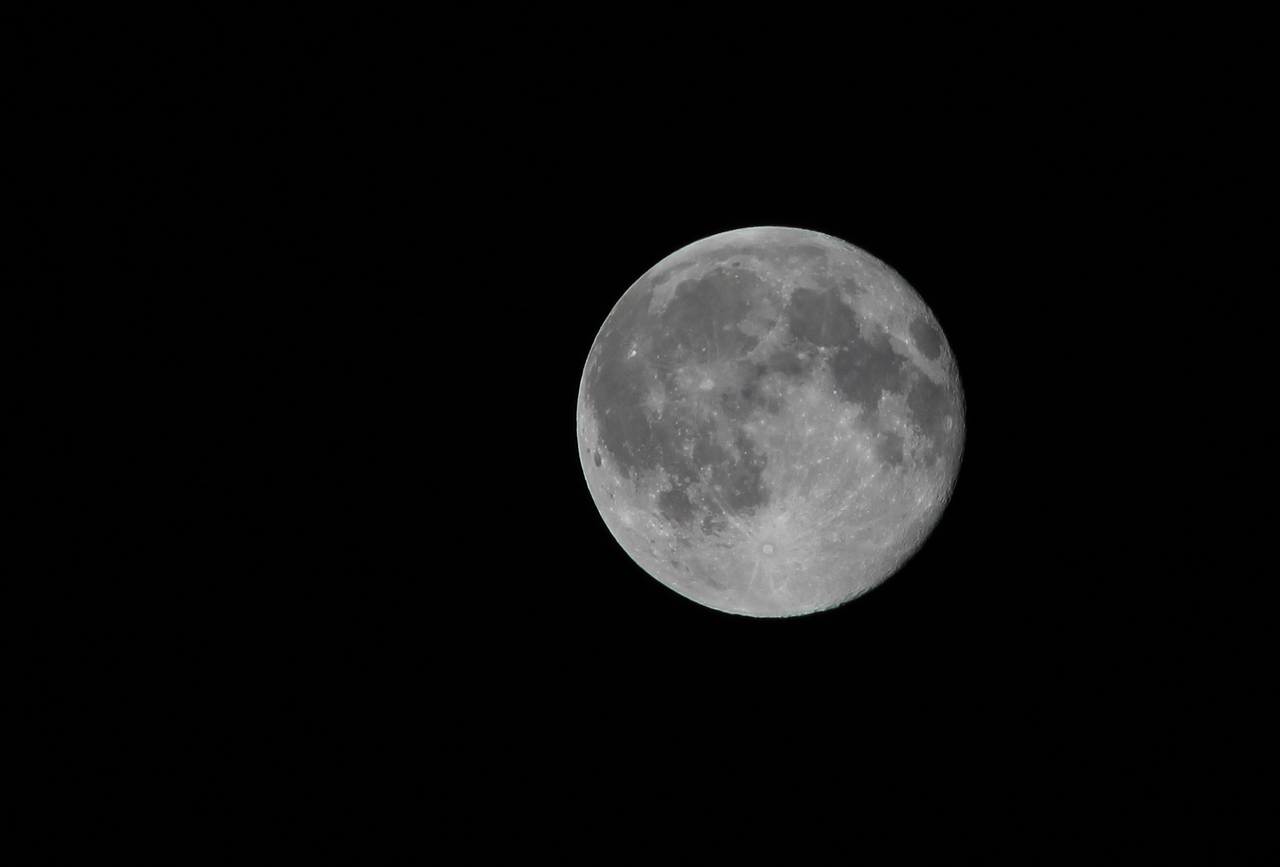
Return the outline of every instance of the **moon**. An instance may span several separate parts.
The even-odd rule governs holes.
[[[791,617],[837,607],[882,583],[919,549],[939,519],[954,490],[965,443],[964,397],[956,362],[940,325],[923,300],[892,267],[836,237],[802,229],[769,226],[733,230],[696,241],[664,258],[626,290],[599,330],[583,370],[577,401],[577,436],[583,474],[604,522],[625,552],[653,578],[693,601],[717,610],[756,617]]]

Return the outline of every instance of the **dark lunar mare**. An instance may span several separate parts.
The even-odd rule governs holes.
[[[945,389],[931,380],[895,350],[883,328],[874,322],[861,329],[856,312],[841,301],[835,292],[818,293],[804,289],[797,289],[787,314],[794,339],[820,347],[837,349],[831,360],[831,373],[841,396],[864,409],[866,423],[879,424],[879,406],[884,394],[906,394],[906,403],[920,434],[932,440],[932,448],[926,452],[926,463],[932,464],[941,450],[946,436],[944,426],[947,415],[955,410]],[[875,448],[881,460],[893,467],[904,461],[904,439],[893,431],[878,430]],[[918,318],[911,321],[910,330],[923,354],[935,359],[941,352],[940,335],[926,322]],[[788,369],[798,371],[799,358],[787,357]],[[781,350],[775,357],[785,357]],[[871,337],[862,337],[865,330]]]
[[[915,318],[910,323],[909,330],[914,342],[922,354],[931,361],[937,360],[941,353],[941,338],[938,332],[926,320],[919,318]]]
[[[661,315],[661,327],[655,335],[654,358],[659,365],[669,364],[673,365],[689,361],[704,363],[719,360],[741,358],[758,343],[758,339],[745,334],[736,326],[750,314],[752,297],[761,294],[764,288],[758,276],[749,271],[716,268],[699,280],[686,280],[679,284],[673,298]]]
[[[902,464],[904,457],[903,447],[904,441],[902,435],[889,431],[882,431],[877,435],[876,446],[876,452],[881,461],[892,466],[897,466]]]
[[[835,292],[796,288],[784,313],[790,337],[769,357],[756,364],[744,358],[759,342],[738,326],[751,315],[754,305],[769,292],[759,276],[733,257],[748,254],[791,265],[826,255],[819,246],[761,248],[747,245],[720,251],[720,263],[701,277],[680,279],[688,269],[684,262],[668,268],[623,297],[600,338],[597,363],[586,384],[587,401],[599,420],[600,444],[621,473],[634,482],[647,473],[664,470],[669,484],[657,494],[657,509],[670,523],[714,535],[726,527],[726,515],[749,516],[770,501],[762,476],[767,460],[740,426],[757,409],[775,415],[785,408],[775,389],[763,388],[764,377],[808,378],[823,350],[830,353],[831,374],[842,398],[863,408],[866,422],[876,427],[882,393],[906,394],[906,404],[921,435],[933,439],[930,464],[945,442],[945,416],[954,409],[946,392],[895,351],[885,331],[876,323],[860,323],[857,313]],[[718,394],[718,411],[709,424],[693,415],[696,397],[684,393],[677,376],[683,365],[727,362],[738,364],[741,386]],[[896,432],[878,430],[874,444],[878,457],[890,466],[904,462],[904,438]],[[933,327],[917,317],[909,326],[913,340],[925,357],[937,358],[942,340]],[[679,280],[670,301],[655,320],[649,313],[653,285]],[[667,398],[661,414],[648,406],[649,395],[660,386]],[[853,295],[865,291],[848,279],[839,287]],[[833,285],[820,267],[818,285]]]
[[[600,444],[623,474],[634,480],[640,471],[651,470],[657,465],[658,455],[654,448],[645,403],[648,392],[642,363],[631,363],[627,356],[637,348],[637,336],[643,331],[651,293],[647,288],[643,291],[624,294],[607,321],[606,328],[599,336],[594,369],[588,371],[585,387],[587,405],[594,410],[599,426]]]
[[[869,340],[857,337],[842,344],[832,360],[832,373],[837,387],[845,400],[859,404],[870,417],[877,412],[882,392],[900,393],[908,381],[905,369],[907,359],[895,352],[886,335],[877,327],[877,334]]]
[[[916,424],[923,434],[933,440],[935,453],[940,450],[947,437],[945,422],[948,415],[956,413],[957,409],[946,389],[924,376],[919,376],[913,382],[907,401],[907,405]]]
[[[795,338],[812,342],[815,346],[828,347],[837,346],[857,335],[857,321],[853,310],[841,301],[835,291],[817,292],[803,288],[795,289],[788,311],[789,325]]]
[[[611,317],[611,326],[602,336],[596,371],[587,382],[587,398],[599,421],[601,444],[622,473],[634,481],[642,474],[662,468],[670,486],[657,494],[658,511],[674,525],[698,525],[705,533],[722,530],[724,512],[746,517],[769,501],[762,475],[767,459],[740,428],[724,434],[734,444],[731,450],[721,445],[716,428],[694,419],[689,396],[683,393],[675,375],[683,364],[742,359],[759,341],[736,327],[751,313],[753,299],[766,291],[759,277],[752,271],[715,267],[701,278],[682,281],[656,323],[648,319],[651,289],[629,293]],[[660,382],[668,399],[661,415],[646,405],[651,389]],[[728,413],[725,423],[744,420],[745,413]],[[638,338],[652,342],[631,357]],[[695,488],[704,480],[711,494]]]
[[[804,289],[797,289],[787,312],[792,334],[797,342],[835,350],[831,360],[831,374],[843,399],[862,407],[866,423],[879,425],[879,406],[884,394],[905,394],[907,406],[920,435],[931,440],[925,459],[927,464],[933,464],[943,449],[947,436],[945,422],[948,415],[957,411],[945,389],[930,379],[905,356],[898,353],[882,327],[876,323],[866,323],[861,328],[858,315],[833,292],[819,293]],[[904,461],[904,441],[900,434],[883,429],[878,431],[876,441],[877,454],[884,463],[894,466]],[[925,356],[936,359],[941,353],[941,337],[931,325],[916,317],[908,328]],[[785,355],[789,348],[774,354],[796,374],[800,373],[798,357]],[[857,286],[849,286],[852,292],[862,291]]]

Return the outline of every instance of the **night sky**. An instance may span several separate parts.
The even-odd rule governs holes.
[[[1169,203],[1142,112],[1073,78],[991,74],[959,84],[903,77],[882,88],[757,73],[722,80],[707,71],[594,78],[581,68],[486,66],[413,80],[283,71],[265,84],[232,60],[180,101],[180,125],[144,118],[147,181],[114,180],[108,193],[144,206],[136,224],[104,204],[100,216],[123,221],[135,244],[108,254],[126,289],[83,307],[86,325],[106,314],[129,325],[100,339],[109,351],[79,379],[77,413],[105,433],[85,452],[87,507],[114,525],[107,547],[82,552],[86,573],[109,554],[119,574],[84,597],[83,612],[121,611],[108,656],[120,702],[152,708],[144,732],[182,753],[193,743],[249,774],[281,762],[339,775],[364,762],[386,769],[385,786],[445,791],[457,810],[512,798],[527,806],[500,815],[605,814],[608,792],[661,788],[663,806],[696,801],[700,778],[798,795],[822,780],[855,787],[877,768],[946,801],[977,789],[1048,793],[1105,773],[1112,781],[1158,763],[1144,748],[1148,719],[1193,657],[1165,643],[1168,608],[1192,596],[1185,581],[1154,575],[1138,536],[1149,457],[1133,421],[1153,400],[1129,314],[1159,292],[1143,276],[1146,220]],[[600,324],[626,288],[668,253],[715,232],[756,225],[799,226],[845,239],[893,266],[935,312],[957,359],[967,398],[967,445],[954,498],[925,547],[884,585],[837,610],[788,620],[757,620],[704,609],[647,577],[608,534],[577,465],[575,407],[581,370]]]

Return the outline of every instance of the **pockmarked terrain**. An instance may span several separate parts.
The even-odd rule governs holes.
[[[940,326],[920,296],[890,267],[845,241],[815,232],[779,226],[730,231],[695,242],[664,259],[628,288],[605,321],[587,358],[578,395],[577,434],[584,476],[605,523],[626,552],[650,575],[685,596],[714,609],[753,616],[792,616],[839,606],[887,579],[919,548],[937,522],[954,489],[965,443],[964,399],[956,363]]]

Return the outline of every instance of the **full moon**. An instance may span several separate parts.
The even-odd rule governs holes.
[[[724,612],[761,617],[797,616],[839,606],[883,582],[919,549],[939,519],[954,489],[964,447],[964,398],[956,363],[941,327],[921,297],[891,267],[847,242],[811,230],[757,226],[718,234],[690,244],[661,260],[624,293],[600,328],[585,364],[577,401],[577,438],[585,480],[606,525],[627,554],[655,579],[691,600]]]

